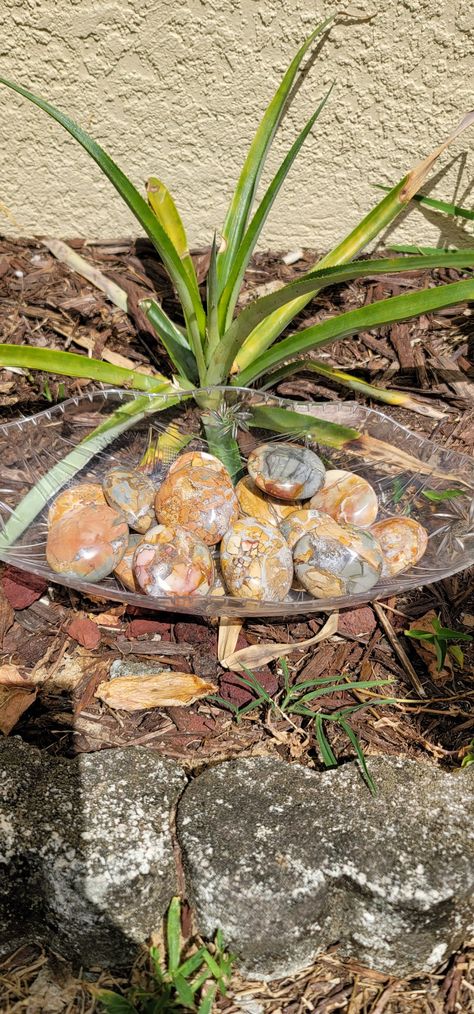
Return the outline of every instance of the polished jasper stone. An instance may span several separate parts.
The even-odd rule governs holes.
[[[295,545],[293,555],[296,575],[306,589],[317,598],[329,598],[366,592],[375,585],[381,576],[382,566],[382,553],[376,540],[370,532],[348,525],[340,525],[331,520],[320,524],[317,529],[304,534]]]
[[[231,477],[224,465],[217,457],[207,452],[201,451],[189,451],[179,455],[170,466],[168,474],[172,474],[175,472],[184,468],[195,467],[205,467],[217,472],[232,485]]]
[[[155,521],[154,502],[156,488],[152,481],[144,474],[139,471],[122,467],[117,467],[110,470],[105,477],[103,483],[104,494],[107,502],[110,506],[121,512],[131,528],[140,533],[146,532]]]
[[[295,511],[280,524],[280,531],[292,550],[301,537],[308,532],[317,529],[322,522],[332,521],[329,515],[318,510],[309,508]]]
[[[179,526],[195,534],[209,546],[218,543],[231,524],[237,519],[239,511],[237,499],[232,485],[219,472],[206,467],[188,467],[170,473],[156,494],[155,503],[156,515],[159,523],[173,527]]]
[[[258,487],[273,496],[286,500],[303,500],[312,497],[322,485],[324,480],[325,469],[321,460],[314,452],[303,446],[284,442],[260,444],[249,456],[247,465],[249,473]]]
[[[238,500],[241,514],[255,518],[263,523],[278,527],[283,520],[299,508],[299,504],[286,502],[270,496],[257,487],[253,479],[249,476],[244,476],[237,484],[235,491]]]
[[[59,520],[54,520],[48,531],[46,550],[46,556],[51,569],[63,576],[97,582],[110,574],[122,558],[127,548],[129,529],[121,514],[111,508],[105,504],[93,503],[68,510]]]
[[[114,570],[114,574],[124,587],[133,592],[140,592],[141,590],[138,585],[133,570],[133,559],[135,551],[142,538],[141,534],[135,533],[130,533],[128,541],[128,545],[124,555]]]
[[[312,497],[310,506],[325,512],[331,516],[334,520],[355,525],[364,528],[371,526],[375,520],[378,512],[378,502],[376,494],[371,485],[363,478],[349,471],[331,469],[326,472],[324,484],[320,490]]]
[[[383,560],[382,577],[394,576],[416,564],[422,557],[426,551],[428,540],[427,532],[416,520],[405,517],[392,517],[380,521],[371,526],[371,531],[378,541],[382,550]]]
[[[75,510],[95,504],[105,506],[106,502],[103,490],[99,484],[89,483],[81,483],[64,490],[57,496],[49,509],[48,516],[48,525],[51,526],[57,521],[61,520],[70,510]]]
[[[293,575],[293,566],[291,552],[283,537],[276,529],[253,518],[240,518],[228,531],[221,542],[221,566],[226,587],[232,596],[263,601],[280,601],[285,598],[291,586]]]
[[[133,562],[133,569],[138,584],[145,593],[154,597],[174,595],[208,595],[214,581],[214,566],[208,547],[192,533],[181,528],[159,525],[149,531],[140,541],[135,551]]]

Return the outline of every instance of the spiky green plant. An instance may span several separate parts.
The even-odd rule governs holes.
[[[200,389],[194,396],[203,410],[203,422],[209,444],[235,475],[239,468],[238,446],[230,433],[221,433],[205,410],[213,408],[212,386],[228,383],[239,387],[248,385],[321,346],[366,329],[388,324],[474,298],[473,278],[386,299],[293,332],[279,340],[296,315],[323,288],[369,275],[436,267],[466,268],[474,265],[474,250],[348,263],[407,207],[436,160],[474,119],[469,113],[440,146],[406,174],[362,220],[362,221],[303,277],[252,303],[234,316],[244,273],[274,201],[304,141],[322,113],[331,90],[325,95],[295,141],[257,204],[256,193],[269,149],[289,104],[301,65],[312,44],[328,31],[335,19],[333,15],[319,23],[297,52],[267,108],[253,140],[227,212],[219,242],[213,241],[205,297],[199,288],[181,217],[166,185],[155,176],[148,179],[146,200],[109,156],[77,123],[23,86],[0,77],[0,81],[47,113],[83,146],[120,194],[154,245],[167,270],[182,308],[182,322],[173,321],[154,298],[142,300],[142,307],[174,366],[175,374],[147,376],[80,355],[7,344],[0,345],[0,366],[37,369],[65,376],[81,377],[157,395],[140,399],[120,410],[86,439],[86,452],[90,457],[126,428],[147,414],[170,405],[174,397]],[[361,436],[357,431],[295,413],[291,431],[309,435],[329,446],[341,447]],[[2,538],[9,543],[38,511],[45,500],[36,489],[20,507],[21,519]],[[288,432],[289,416],[263,405],[258,408],[259,427]],[[393,403],[411,406],[414,400],[402,392],[381,392],[380,397]],[[67,460],[68,479],[84,462],[84,444],[80,458],[73,451]],[[334,373],[334,378],[361,389],[358,379]],[[48,478],[48,488],[61,481],[59,469]]]

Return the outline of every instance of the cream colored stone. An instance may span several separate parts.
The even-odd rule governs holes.
[[[207,244],[223,221],[229,198],[258,122],[285,69],[304,36],[330,9],[293,0],[188,0],[184,5],[165,0],[65,0],[61,5],[52,0],[7,0],[5,14],[7,30],[0,56],[0,73],[37,91],[81,123],[98,140],[139,187],[150,174],[160,175],[171,188],[186,222],[191,245]],[[378,199],[375,183],[394,183],[438,142],[472,105],[472,53],[473,7],[464,0],[388,0],[382,5],[360,0],[355,11],[362,22],[335,26],[278,134],[262,184],[270,178],[295,136],[333,80],[337,85],[323,115],[306,144],[267,223],[260,245],[276,249],[300,247],[330,248]],[[1,218],[2,233],[107,238],[140,234],[136,222],[91,159],[45,114],[6,89],[0,88],[0,119],[3,153],[0,168],[0,197],[19,224]],[[454,242],[463,229],[462,224],[434,223],[431,215],[415,210],[392,233],[393,240],[434,244],[441,236]],[[440,166],[462,150],[471,149],[457,197],[473,173],[472,131],[455,144]],[[431,195],[452,199],[461,165],[458,159],[446,177],[438,182]],[[337,10],[354,12],[353,0],[341,0]]]

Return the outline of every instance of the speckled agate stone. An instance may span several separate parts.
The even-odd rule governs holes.
[[[220,558],[225,585],[232,596],[263,601],[282,601],[286,596],[291,586],[293,575],[293,566],[291,552],[283,537],[278,530],[253,518],[240,518],[226,533],[221,544]]]
[[[296,576],[307,591],[317,598],[326,598],[357,594],[366,592],[375,585],[381,576],[382,566],[382,553],[374,536],[368,531],[347,525],[340,525],[332,520],[320,524],[316,530],[310,531],[301,537],[294,547],[293,555]]]
[[[129,529],[121,514],[111,508],[105,503],[93,503],[68,510],[59,520],[53,520],[49,527],[46,549],[46,557],[52,570],[65,576],[96,582],[106,577],[114,570],[127,549]]]
[[[171,464],[167,475],[172,474],[184,468],[204,467],[217,472],[232,485],[231,477],[224,465],[217,457],[207,452],[201,451],[189,451],[179,455]]]
[[[249,476],[245,476],[237,483],[235,490],[241,513],[247,516],[255,518],[263,523],[278,527],[282,521],[298,509],[299,504],[280,501],[265,494],[255,484],[254,480]]]
[[[428,540],[428,534],[422,525],[415,520],[407,517],[392,517],[377,522],[371,527],[371,531],[380,544],[383,558],[382,577],[394,576],[415,565],[422,557],[426,551]]]
[[[217,471],[202,467],[192,467],[180,469],[168,475],[155,496],[155,508],[158,521],[162,524],[182,527],[196,535],[208,545],[217,544],[232,523],[237,519],[239,512],[238,502],[233,487]]]
[[[89,483],[82,483],[73,487],[63,490],[56,498],[49,509],[48,516],[48,525],[51,526],[61,519],[71,510],[77,510],[93,504],[105,506],[106,502],[103,490],[99,484]]]
[[[303,535],[310,531],[317,529],[320,524],[332,521],[329,515],[319,510],[307,508],[303,508],[292,512],[280,525],[280,531],[291,549],[293,549],[296,544]]]
[[[181,528],[159,525],[149,531],[140,541],[135,551],[133,561],[133,570],[139,587],[148,595],[153,597],[203,595],[209,594],[214,581],[214,566],[208,547],[192,533]]]
[[[378,512],[378,502],[376,494],[371,485],[363,478],[349,471],[333,469],[326,471],[323,487],[311,498],[310,506],[325,512],[338,522],[353,524],[363,528],[370,527],[375,520]]]
[[[137,583],[133,570],[133,559],[135,550],[143,537],[137,533],[130,533],[127,548],[122,558],[118,564],[114,569],[114,574],[124,587],[133,592],[141,591]]]
[[[121,512],[130,527],[140,533],[145,533],[155,522],[154,500],[156,489],[152,481],[145,475],[139,471],[122,467],[115,467],[108,472],[103,482],[103,489],[106,501],[112,507]]]
[[[260,445],[249,456],[247,465],[249,474],[259,488],[272,496],[287,500],[304,500],[314,495],[324,482],[325,468],[320,458],[312,451],[306,447],[285,442],[275,442]]]

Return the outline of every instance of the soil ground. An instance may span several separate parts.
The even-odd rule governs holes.
[[[12,731],[43,749],[63,756],[138,743],[183,763],[191,774],[220,759],[269,753],[319,769],[322,765],[313,736],[265,708],[252,711],[238,723],[229,708],[204,701],[190,707],[130,713],[112,711],[93,695],[116,655],[165,662],[168,667],[218,682],[221,697],[238,707],[251,699],[238,674],[223,670],[217,660],[217,623],[115,606],[102,599],[87,600],[63,588],[25,582],[24,575],[3,569],[0,605],[1,663],[15,666],[22,680],[45,669],[46,674]],[[467,649],[463,667],[451,663],[439,674],[433,659],[402,634],[433,611],[447,627],[474,634],[474,599],[472,574],[466,572],[383,605],[342,612],[337,635],[303,652],[296,650],[287,657],[291,674],[309,680],[323,673],[348,679],[384,678],[390,681],[386,692],[403,703],[364,707],[351,721],[367,757],[374,753],[403,754],[458,769],[474,735],[473,650]],[[0,242],[0,340],[74,351],[168,372],[168,363],[137,304],[139,299],[156,292],[169,314],[176,315],[175,300],[160,263],[147,240],[86,244],[73,240],[69,244],[127,290],[130,316],[115,308],[97,289],[55,259],[38,240],[4,240]],[[422,415],[386,405],[383,410],[394,419],[448,447],[471,453],[474,442],[474,400],[469,348],[474,340],[473,309],[460,306],[334,344],[328,349],[326,362],[354,372],[372,384],[424,395],[428,414]],[[474,952],[468,947],[433,976],[401,983],[338,960],[336,952],[325,956],[296,980],[266,985],[233,982],[229,997],[219,1005],[230,1012],[328,1012],[386,1013],[474,1011]],[[86,986],[58,959],[31,948],[11,957],[0,969],[0,1009],[8,1011],[92,1011],[94,1007]],[[326,291],[303,311],[297,326],[306,326],[331,313],[355,308],[373,300],[458,278],[460,273],[444,270],[365,279]],[[31,414],[92,386],[90,382],[2,370],[0,374],[0,420]],[[316,259],[315,251],[296,251],[289,265],[278,252],[257,254],[245,279],[243,302],[307,271]],[[241,632],[238,646],[302,641],[319,630],[324,619],[303,619],[299,623],[247,622]],[[299,400],[360,398],[306,371],[278,384],[277,393]],[[349,689],[319,702],[324,712],[363,700],[363,692]],[[282,674],[276,662],[259,669],[258,677],[272,697],[278,693]],[[353,755],[349,742],[337,727],[327,730],[333,750],[341,763]],[[205,278],[210,251],[194,256],[200,282]],[[43,986],[50,999],[41,1000]]]

